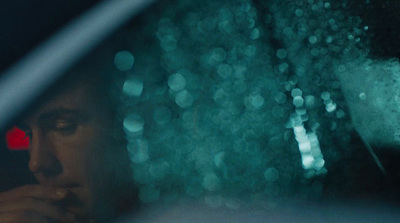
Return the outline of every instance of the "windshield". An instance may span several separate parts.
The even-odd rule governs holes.
[[[80,222],[96,222],[111,221],[123,216],[130,220],[183,222],[205,213],[209,221],[223,222],[233,216],[232,222],[243,222],[268,218],[277,222],[291,221],[306,212],[307,223],[315,213],[317,221],[336,222],[334,209],[349,222],[355,219],[385,219],[395,223],[398,198],[399,118],[399,39],[397,1],[362,1],[272,0],[194,1],[172,0],[156,2],[147,8],[142,7],[125,23],[110,30],[111,36],[92,40],[100,45],[60,63],[59,78],[49,80],[47,90],[32,96],[8,124],[0,154],[3,191],[0,195],[0,218],[8,206],[22,197],[33,197],[48,206],[61,208]],[[46,188],[62,188],[65,197],[49,201],[30,194],[17,195],[26,184]],[[35,215],[60,220],[47,212],[35,210]],[[32,85],[39,82],[38,76],[32,76]],[[186,211],[188,218],[181,218]],[[76,29],[77,37],[82,30]]]

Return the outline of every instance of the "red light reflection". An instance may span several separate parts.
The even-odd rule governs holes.
[[[6,133],[6,140],[7,148],[10,150],[27,150],[29,147],[29,142],[30,140],[28,136],[26,136],[25,132],[20,129],[16,127],[14,127]]]

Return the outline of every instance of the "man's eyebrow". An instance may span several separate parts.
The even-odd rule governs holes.
[[[77,109],[59,108],[57,109],[51,110],[39,115],[38,120],[40,122],[44,122],[44,121],[53,119],[64,116],[68,115],[78,119],[82,119],[86,117],[87,117],[85,112],[82,111]]]

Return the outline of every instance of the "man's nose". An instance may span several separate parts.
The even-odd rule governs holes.
[[[61,166],[55,153],[55,149],[54,142],[46,136],[39,133],[33,133],[31,137],[30,148],[30,156],[29,167],[30,171],[34,173],[35,175],[40,174],[45,177],[52,177],[58,175],[62,170]]]

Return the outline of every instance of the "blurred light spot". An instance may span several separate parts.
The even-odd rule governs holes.
[[[257,48],[253,45],[250,45],[246,47],[245,51],[245,55],[249,57],[253,57],[256,53]]]
[[[192,106],[193,101],[193,97],[192,96],[188,91],[185,90],[178,92],[175,98],[175,102],[176,102],[178,106],[184,109],[189,107]]]
[[[279,180],[279,171],[274,168],[270,168],[266,169],[264,173],[264,177],[267,181],[268,182],[275,182]]]
[[[132,114],[130,115],[124,119],[123,124],[125,132],[129,135],[136,135],[140,134],[143,130],[144,125],[145,123],[143,119],[138,115],[134,114]]]
[[[168,85],[172,90],[176,91],[180,91],[184,89],[186,85],[186,80],[183,75],[180,74],[180,73],[176,73],[172,75],[168,78]]]
[[[29,149],[30,141],[30,140],[29,136],[26,136],[26,133],[20,129],[16,127],[14,127],[6,133],[6,140],[7,148],[10,150],[25,150]]]
[[[148,160],[149,158],[148,151],[149,147],[147,141],[146,141],[142,139],[136,139],[131,142],[128,143],[127,148],[129,155],[130,160],[134,163],[142,163]]]
[[[293,88],[295,89],[292,89],[291,94],[292,97],[301,96],[302,96],[302,92],[301,89],[297,88]]]
[[[123,90],[124,94],[128,95],[129,96],[138,97],[142,94],[143,88],[143,84],[140,80],[134,79],[128,79],[130,80],[126,80],[123,86]]]
[[[367,97],[365,93],[363,92],[359,94],[359,98],[362,100],[366,100]]]
[[[303,15],[303,11],[300,9],[296,9],[295,12],[296,16],[300,17],[301,16]]]
[[[338,110],[336,113],[336,117],[340,119],[340,118],[344,118],[345,116],[345,112],[342,110]]]
[[[282,64],[279,64],[278,68],[280,73],[283,73],[287,71],[289,67],[289,64],[285,63],[280,63]]]
[[[250,36],[251,39],[255,40],[259,38],[260,37],[260,33],[259,29],[255,28],[254,28],[251,33]]]
[[[276,56],[280,59],[282,59],[286,58],[287,54],[287,51],[284,49],[278,49],[276,53]]]
[[[293,104],[295,107],[299,107],[303,106],[304,102],[304,99],[300,96],[295,96],[293,99]]]
[[[330,93],[326,91],[325,91],[321,93],[321,99],[326,100],[330,99]]]
[[[232,70],[231,66],[227,64],[222,64],[218,66],[218,71],[217,69],[218,74],[221,78],[226,79],[231,76]]]
[[[218,168],[222,168],[224,165],[224,160],[225,152],[221,152],[219,153],[216,155],[215,155],[214,159],[214,163]]]
[[[120,51],[115,55],[114,62],[115,65],[119,70],[124,71],[130,70],[133,66],[134,62],[134,58],[132,54],[128,51]]]
[[[330,113],[336,110],[336,106],[337,107],[336,103],[330,102],[332,103],[328,103],[326,106],[326,111]]]
[[[313,48],[310,53],[311,53],[311,55],[315,57],[319,55],[320,52],[318,48]]]
[[[315,161],[313,157],[310,155],[304,155],[302,158],[302,164],[305,169],[311,169],[313,166],[313,162]]]
[[[224,60],[226,57],[226,51],[224,49],[220,48],[215,48],[212,53],[212,57],[211,55],[212,59],[213,59],[219,62]]]
[[[249,101],[252,106],[257,109],[261,107],[264,103],[264,98],[262,96],[258,95],[254,96],[250,96],[249,98]]]
[[[282,92],[279,92],[275,95],[274,100],[279,104],[284,104],[287,100],[286,94]]]
[[[313,95],[307,95],[305,98],[305,105],[307,109],[311,109],[315,108],[316,105],[315,98]]]
[[[315,44],[317,41],[317,37],[313,35],[308,38],[310,39],[308,39],[311,44]]]

